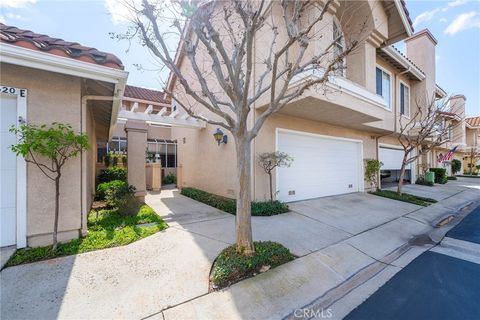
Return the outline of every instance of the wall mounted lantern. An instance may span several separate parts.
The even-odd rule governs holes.
[[[221,143],[227,144],[227,137],[220,128],[217,128],[213,135],[215,139],[215,141],[219,144],[217,145],[223,144]]]

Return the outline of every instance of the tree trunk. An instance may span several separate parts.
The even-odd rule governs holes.
[[[55,213],[54,220],[53,241],[53,251],[56,251],[57,247],[57,236],[58,230],[59,210],[59,205],[60,185],[60,179],[61,175],[59,171],[55,180]]]
[[[270,199],[272,203],[273,201],[273,189],[272,191],[273,187],[272,180],[272,174],[270,170],[269,172],[269,177],[270,193]]]
[[[254,251],[252,236],[251,215],[251,144],[241,132],[235,137],[237,161],[237,179],[238,193],[236,203],[236,241],[237,251],[242,252],[246,255],[252,255]]]
[[[404,176],[405,176],[406,164],[408,154],[409,153],[405,154],[402,162],[402,166],[401,168],[399,180],[397,188],[397,193],[400,197],[402,195],[402,191]]]

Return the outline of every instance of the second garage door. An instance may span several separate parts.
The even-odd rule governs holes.
[[[362,143],[357,141],[284,130],[278,129],[277,134],[277,150],[288,154],[294,158],[291,167],[278,169],[277,180],[277,188],[280,200],[287,202],[361,191],[363,182],[362,175]]]
[[[385,146],[379,146],[379,159],[383,164],[381,170],[382,182],[398,182],[404,154],[404,151],[401,149]],[[407,165],[405,173],[405,180],[411,181],[412,169],[413,165]]]

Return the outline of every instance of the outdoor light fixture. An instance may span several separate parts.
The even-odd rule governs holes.
[[[215,139],[219,146],[222,143],[227,144],[227,137],[220,128],[217,128],[213,135]]]

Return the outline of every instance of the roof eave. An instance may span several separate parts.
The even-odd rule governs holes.
[[[120,83],[123,79],[125,83],[129,73],[120,69],[116,69],[74,59],[51,54],[21,47],[5,43],[2,43],[2,49],[0,53],[1,62],[47,71],[75,76],[83,78],[102,81],[110,83]]]
[[[396,7],[401,19],[406,31],[408,37],[409,37],[413,34],[413,30],[408,20],[408,18],[402,4],[401,5],[401,0],[394,0],[395,4]]]
[[[416,66],[409,61],[392,47],[391,46],[387,46],[380,49],[381,50],[386,54],[397,62],[405,68],[408,73],[409,73],[419,81],[423,81],[426,77]]]

